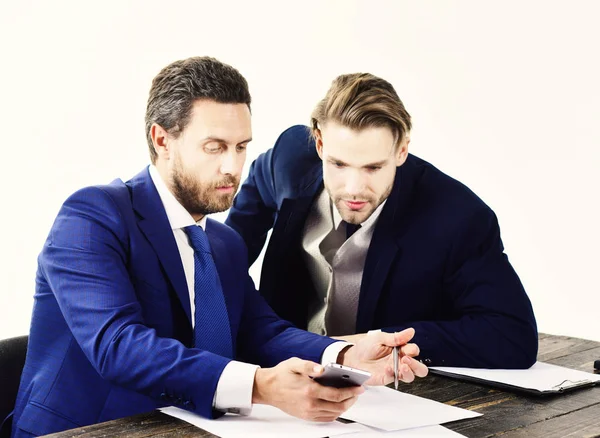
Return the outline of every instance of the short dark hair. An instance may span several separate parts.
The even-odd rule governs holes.
[[[148,99],[145,120],[146,137],[152,162],[154,165],[158,156],[153,145],[151,135],[151,126],[155,123],[159,125],[171,135],[176,137],[185,129],[190,118],[194,102],[199,99],[207,99],[222,103],[246,104],[250,109],[251,99],[246,79],[234,68],[211,57],[192,57],[182,60],[176,61],[163,68],[153,80]]]
[[[357,131],[371,127],[388,127],[394,133],[397,147],[411,130],[411,118],[395,90],[388,81],[368,73],[355,73],[341,75],[334,79],[331,86],[326,95],[316,106],[311,117],[311,129],[314,136],[317,129],[332,121]]]

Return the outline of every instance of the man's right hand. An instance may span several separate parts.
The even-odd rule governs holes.
[[[323,373],[323,367],[316,363],[295,358],[291,358],[272,368],[259,368],[255,375],[252,399],[252,403],[272,405],[291,415],[308,421],[329,422],[334,420],[351,407],[356,401],[358,396],[364,392],[364,387],[336,388],[324,386],[314,381],[310,377],[316,377]]]

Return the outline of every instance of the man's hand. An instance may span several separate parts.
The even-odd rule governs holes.
[[[425,377],[428,373],[428,369],[424,364],[412,358],[419,355],[419,349],[417,345],[408,343],[413,337],[415,333],[414,329],[410,328],[396,333],[390,333],[380,332],[362,336],[355,345],[340,353],[339,363],[356,368],[371,372],[372,376],[365,384],[372,385],[387,385],[394,380],[393,360],[392,353],[394,346],[398,346],[399,363],[398,370],[398,379],[406,383],[412,382],[415,377]]]
[[[252,399],[253,403],[272,405],[291,415],[305,420],[323,422],[329,422],[336,419],[356,402],[358,396],[364,392],[364,387],[336,388],[323,386],[309,378],[318,376],[323,373],[323,367],[316,363],[295,358],[291,358],[272,368],[259,368],[255,375]]]

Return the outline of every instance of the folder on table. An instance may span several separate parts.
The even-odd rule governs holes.
[[[476,383],[488,385],[511,391],[526,392],[530,394],[541,395],[559,394],[576,389],[593,386],[600,382],[600,375],[585,372],[537,361],[531,368],[522,370],[506,369],[484,369],[449,367],[430,367],[431,373],[455,378]]]

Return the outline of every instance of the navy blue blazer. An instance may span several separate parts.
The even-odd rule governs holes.
[[[72,195],[62,207],[39,256],[35,298],[27,356],[13,418],[14,437],[36,436],[149,411],[161,406],[176,405],[207,417],[213,417],[212,403],[219,378],[229,359],[193,347],[189,295],[179,252],[163,206],[147,168],[125,184],[117,179],[109,185],[84,188]],[[247,271],[247,251],[241,237],[227,226],[209,219],[206,230],[221,280],[230,322],[233,345],[237,358],[264,366],[272,366],[293,356],[319,362],[323,351],[333,340],[299,330],[277,316],[256,291]]]
[[[537,353],[537,328],[531,304],[518,277],[504,253],[497,219],[492,210],[468,188],[414,155],[409,155],[405,163],[397,169],[393,188],[377,222],[368,251],[362,278],[356,324],[356,333],[381,328],[385,331],[395,331],[410,327],[416,330],[414,341],[420,346],[422,360],[428,365],[501,368],[527,368],[535,362]],[[254,262],[264,246],[268,230],[272,232],[262,265],[260,291],[274,310],[283,318],[302,328],[307,328],[308,303],[316,293],[303,258],[301,244],[304,224],[313,202],[323,187],[322,164],[306,126],[294,126],[283,132],[274,147],[255,159],[225,223],[240,233],[248,247],[250,264]]]

